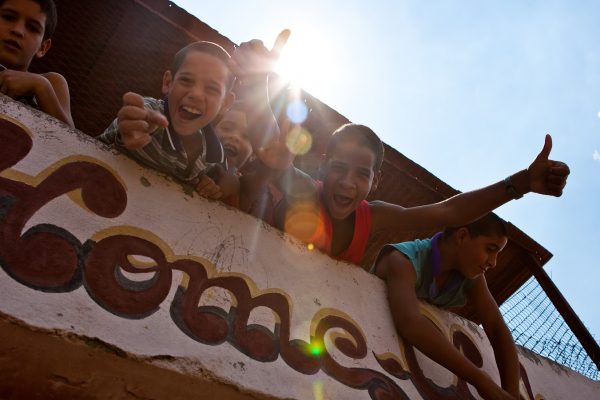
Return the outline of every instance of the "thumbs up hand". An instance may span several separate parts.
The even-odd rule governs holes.
[[[262,41],[255,39],[241,44],[234,52],[229,62],[229,66],[233,73],[245,84],[252,83],[258,80],[262,80],[268,73],[272,72],[279,58],[280,54],[288,39],[290,34],[289,30],[285,29],[278,35],[274,45],[271,50],[267,49]]]
[[[532,192],[546,195],[550,195],[558,197],[562,195],[563,190],[566,184],[567,178],[570,172],[569,168],[565,163],[558,161],[550,160],[549,157],[552,147],[552,138],[548,133],[545,138],[545,142],[543,148],[532,163],[527,170],[529,177],[529,185]]]

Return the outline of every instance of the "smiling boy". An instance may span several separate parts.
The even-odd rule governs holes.
[[[0,92],[6,95],[44,112],[74,127],[71,117],[69,91],[67,83],[63,76],[54,72],[39,74],[28,72],[29,67],[33,59],[43,57],[51,47],[51,37],[54,32],[57,21],[56,7],[52,0],[5,0],[0,2],[0,62],[2,66],[0,74]]]
[[[570,171],[566,164],[548,159],[552,146],[551,137],[547,134],[543,149],[529,167],[510,176],[504,180],[478,190],[458,194],[441,202],[414,207],[406,207],[378,200],[367,202],[366,197],[378,187],[383,156],[383,145],[378,136],[366,126],[355,124],[345,124],[333,133],[320,168],[321,182],[315,181],[291,165],[284,180],[293,185],[281,185],[287,198],[283,204],[287,209],[283,229],[335,258],[360,265],[370,236],[374,233],[382,230],[405,231],[417,231],[433,229],[443,226],[456,226],[473,221],[510,200],[517,199],[529,192],[557,196],[561,195]],[[316,209],[311,219],[307,210]]]
[[[162,87],[164,98],[159,100],[130,92],[123,95],[123,105],[116,118],[98,139],[114,146],[141,163],[168,174],[194,186],[201,195],[215,200],[238,191],[237,179],[227,171],[223,149],[210,124],[220,113],[228,108],[234,101],[233,87],[234,77],[228,67],[229,55],[223,48],[213,42],[195,42],[183,48],[175,55],[171,68],[164,73]],[[206,175],[210,170],[211,178]]]
[[[429,239],[386,245],[381,251],[373,268],[372,272],[386,281],[390,308],[395,325],[401,337],[432,359],[473,385],[485,399],[519,399],[519,365],[516,348],[510,332],[504,321],[496,303],[489,291],[484,274],[487,270],[496,266],[498,256],[508,242],[505,223],[495,214],[491,213],[468,225],[454,228],[448,228]],[[501,379],[501,388],[489,376],[476,366],[449,342],[446,338],[419,310],[418,299],[445,309],[462,306],[467,303],[473,308],[476,320],[481,322],[494,352]]]
[[[248,131],[248,120],[246,110],[242,102],[237,102],[226,112],[225,112],[215,128],[215,132],[223,147],[229,168],[233,168],[237,171],[241,170],[252,155],[253,151],[252,145]]]

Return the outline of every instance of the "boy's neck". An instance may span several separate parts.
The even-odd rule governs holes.
[[[440,255],[440,271],[436,278],[439,282],[445,282],[449,275],[455,270],[456,270],[455,265],[456,265],[455,260],[456,253],[455,249],[449,241],[445,240],[442,235],[438,240],[438,247]]]
[[[187,136],[179,135],[179,138],[183,148],[185,150],[188,160],[196,160],[202,151],[202,142],[198,140],[197,135],[191,135]]]
[[[339,254],[347,248],[351,243],[354,236],[355,220],[356,210],[347,217],[343,219],[334,219],[329,215],[332,229],[331,248],[331,252],[334,256]]]
[[[21,72],[28,72],[28,69],[29,65],[24,66],[22,65],[16,65],[16,66],[6,62],[0,61],[0,66],[1,64],[4,68],[5,69],[0,68],[0,70],[8,69]]]

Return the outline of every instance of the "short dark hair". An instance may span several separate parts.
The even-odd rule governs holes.
[[[490,236],[495,235],[503,237],[507,237],[507,226],[505,221],[493,212],[491,212],[469,224],[456,227],[448,227],[444,229],[444,237],[448,237],[459,229],[464,227],[468,230],[471,237],[484,236]]]
[[[51,38],[55,31],[57,24],[57,13],[56,6],[54,0],[31,0],[39,5],[42,13],[46,15],[46,23],[45,23],[43,39],[44,40]],[[0,0],[0,6],[4,6],[5,0]]]
[[[326,149],[326,158],[329,159],[340,142],[349,138],[358,139],[365,145],[371,149],[375,155],[374,171],[377,172],[381,169],[384,155],[384,147],[382,142],[375,132],[366,126],[358,124],[348,123],[343,125],[334,131]]]
[[[214,56],[225,64],[228,68],[228,72],[227,91],[231,90],[235,81],[235,77],[229,69],[228,64],[230,57],[229,53],[221,46],[213,42],[205,41],[198,41],[187,45],[178,51],[174,57],[171,67],[171,73],[175,75],[183,63],[188,53],[194,51],[205,53]]]

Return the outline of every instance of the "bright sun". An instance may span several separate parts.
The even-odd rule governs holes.
[[[279,61],[275,68],[275,72],[295,86],[303,89],[318,97],[326,96],[331,80],[335,78],[336,68],[334,64],[333,47],[331,43],[328,43],[327,38],[320,36],[316,30],[304,27],[304,29],[295,27],[291,29],[291,34],[289,39],[281,54]]]

